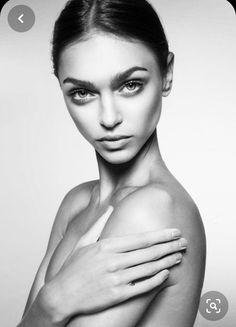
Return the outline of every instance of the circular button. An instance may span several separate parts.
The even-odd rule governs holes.
[[[8,15],[8,22],[11,28],[16,31],[19,32],[26,32],[32,28],[35,22],[35,15],[32,9],[29,7],[25,5],[17,5],[11,9]]]
[[[203,294],[201,298],[199,307],[199,311],[204,318],[210,321],[216,321],[222,319],[226,314],[228,310],[228,302],[225,296],[221,293],[217,291],[210,291],[204,294]]]

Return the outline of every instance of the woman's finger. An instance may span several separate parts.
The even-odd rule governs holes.
[[[114,237],[100,240],[100,242],[104,242],[104,247],[106,250],[118,253],[131,251],[143,248],[146,248],[158,243],[167,242],[181,237],[181,231],[177,229],[163,229],[165,230],[160,230],[133,234],[120,237]]]
[[[132,285],[128,284],[127,285],[123,285],[120,291],[125,299],[126,300],[137,295],[145,293],[152,290],[158,286],[162,287],[163,282],[169,277],[169,270],[165,269],[151,277],[140,282],[136,283]]]
[[[163,258],[159,260],[150,262],[133,267],[126,269],[123,270],[119,272],[119,277],[123,285],[124,284],[128,284],[131,282],[135,281],[135,284],[141,281],[136,281],[142,278],[149,278],[154,275],[165,269],[170,268],[175,265],[180,263],[182,260],[182,256],[183,256],[180,252],[173,254],[172,254]]]
[[[115,260],[116,260],[114,264],[116,270],[118,270],[130,267],[159,259],[169,254],[177,252],[186,249],[187,245],[187,240],[183,238],[181,238],[181,239],[169,242],[159,244],[146,248],[138,250],[120,254],[117,255]]]

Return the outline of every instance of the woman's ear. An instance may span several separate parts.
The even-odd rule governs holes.
[[[164,97],[168,96],[170,92],[172,87],[173,77],[174,58],[174,54],[171,52],[169,52],[167,59],[167,70],[165,75],[163,79],[163,87],[162,94]]]

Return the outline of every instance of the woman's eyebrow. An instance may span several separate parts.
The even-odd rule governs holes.
[[[113,90],[120,86],[121,83],[126,79],[133,73],[136,71],[148,71],[148,69],[138,66],[134,66],[122,72],[116,74],[112,79],[110,85],[111,89]],[[91,89],[97,89],[96,85],[88,81],[82,80],[77,79],[72,77],[67,77],[64,81],[63,79],[63,84],[70,83],[71,83],[77,86],[86,88]]]

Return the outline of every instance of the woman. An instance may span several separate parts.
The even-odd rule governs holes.
[[[204,278],[205,264],[205,236],[204,229],[198,209],[191,197],[166,167],[160,152],[156,129],[161,114],[162,98],[169,95],[172,86],[174,55],[169,50],[165,34],[159,19],[151,5],[144,0],[72,0],[67,4],[55,24],[52,55],[54,66],[54,72],[60,84],[68,110],[79,131],[95,149],[99,172],[99,180],[88,182],[77,187],[70,194],[72,200],[65,206],[70,212],[60,225],[60,235],[53,241],[40,273],[45,277],[45,284],[50,285],[50,294],[62,284],[63,294],[70,294],[64,304],[64,313],[60,315],[67,318],[75,292],[72,291],[73,280],[68,277],[68,266],[73,263],[75,250],[82,252],[97,241],[137,233],[173,227],[179,228],[188,241],[188,250],[180,265],[169,264],[171,271],[169,278],[160,280],[151,288],[134,296],[120,296],[119,301],[111,302],[111,306],[97,306],[94,310],[84,309],[78,314],[74,313],[66,322],[66,326],[72,327],[91,326],[122,326],[126,327],[163,326],[188,327],[193,326],[197,311]],[[137,289],[144,281],[151,280],[144,265],[138,272],[137,265],[145,261],[133,261],[129,277],[120,269],[128,266],[124,255],[108,266],[113,276],[112,282],[115,287]],[[42,283],[36,278],[26,310],[36,297]],[[153,263],[151,276],[160,270]],[[96,292],[95,286],[93,294],[101,295],[101,303],[103,298],[102,290]],[[99,278],[99,268],[94,273],[94,277]],[[83,284],[80,290],[89,288],[88,284]],[[172,248],[172,252],[182,251],[180,248]],[[146,261],[155,259],[147,254]],[[80,273],[83,274],[84,265],[80,265]],[[58,319],[59,325],[63,325],[62,318]],[[58,299],[58,291],[53,294]],[[54,308],[61,305],[58,301]],[[164,269],[169,266],[165,262]],[[186,248],[185,241],[182,248]],[[170,249],[165,254],[171,253]]]

